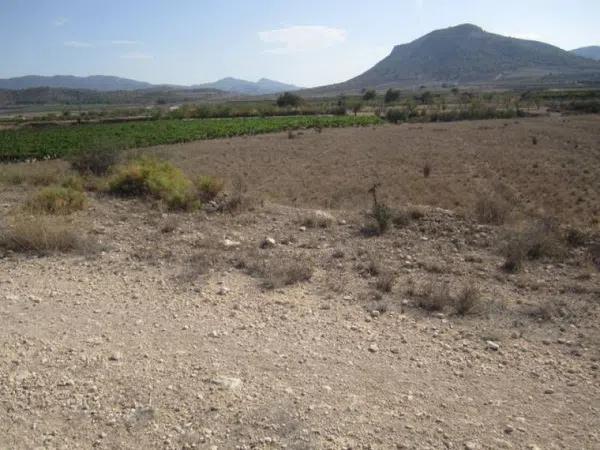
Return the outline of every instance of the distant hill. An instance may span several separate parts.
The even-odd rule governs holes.
[[[592,59],[600,62],[600,46],[587,46],[589,47],[584,47],[573,50],[570,52],[582,57]]]
[[[0,107],[5,107],[31,105],[67,105],[80,106],[101,104],[116,105],[142,105],[149,106],[157,104],[168,104],[186,102],[214,100],[222,100],[231,98],[233,94],[213,89],[193,89],[189,88],[181,89],[164,87],[132,90],[110,91],[104,91],[81,89],[72,89],[40,87],[35,88],[16,90],[0,89]]]
[[[86,77],[80,77],[68,75],[46,76],[39,76],[32,75],[6,79],[0,79],[0,89],[6,89],[15,90],[46,87],[55,88],[78,89],[83,89],[101,91],[125,91],[150,88],[152,84],[129,79],[110,76],[97,75]]]
[[[475,25],[465,24],[450,28],[434,31],[410,43],[396,46],[389,56],[364,73],[346,82],[315,89],[311,92],[344,91],[360,90],[365,88],[414,87],[422,85],[438,85],[443,83],[458,84],[501,84],[537,82],[552,80],[576,81],[582,78],[596,80],[600,80],[600,63],[585,59],[554,46],[544,43],[507,37],[486,32]]]
[[[275,81],[263,78],[256,82],[228,77],[215,82],[198,85],[192,87],[210,88],[219,90],[247,95],[262,95],[273,94],[288,91],[293,91],[302,89],[296,86]]]

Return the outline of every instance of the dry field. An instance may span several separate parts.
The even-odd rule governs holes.
[[[85,208],[59,218],[22,210],[39,186],[53,182],[69,169],[64,161],[0,167],[0,209],[0,449],[42,448],[355,449],[498,449],[594,449],[600,447],[600,246],[598,231],[600,180],[600,117],[579,117],[441,124],[386,126],[369,129],[307,131],[291,139],[283,134],[194,143],[143,150],[166,157],[191,174],[219,175],[231,185],[241,176],[250,199],[237,213],[167,212],[151,202],[88,191]],[[380,181],[380,198],[397,210],[384,234],[368,237],[364,233],[369,186]],[[515,207],[502,225],[479,224],[475,210],[482,192]],[[6,245],[11,222],[25,216],[16,234],[51,250],[23,251]],[[507,271],[507,255],[528,248],[519,266]],[[25,166],[28,180],[17,184]],[[422,173],[426,163],[432,168],[428,178]],[[31,233],[45,231],[43,241]]]
[[[290,141],[285,133],[157,147],[155,151],[173,161],[191,173],[203,172],[229,178],[242,175],[251,190],[258,196],[288,205],[337,209],[367,207],[370,200],[367,191],[374,181],[379,181],[391,204],[425,204],[466,212],[471,209],[479,193],[490,191],[505,191],[514,196],[518,209],[528,213],[556,215],[563,220],[589,225],[600,218],[600,116],[574,116],[529,119],[458,122],[443,124],[417,124],[389,125],[365,129],[360,128],[325,130],[320,134],[310,130]],[[423,166],[430,163],[432,170],[429,178],[423,178]]]

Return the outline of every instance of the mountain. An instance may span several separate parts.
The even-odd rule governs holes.
[[[590,46],[588,47],[584,47],[573,50],[570,52],[572,53],[579,56],[595,60],[600,61],[600,46]]]
[[[273,94],[288,91],[293,91],[302,89],[296,86],[275,81],[263,78],[256,82],[228,77],[212,83],[207,83],[193,86],[197,88],[207,88],[216,89],[224,91],[247,95],[262,95]]]
[[[582,79],[600,80],[600,63],[585,59],[554,46],[544,43],[507,37],[486,32],[478,26],[468,24],[434,31],[410,43],[396,46],[388,56],[366,72],[348,81],[335,85],[317,88],[316,92],[335,91],[340,92],[372,88],[403,87],[417,87],[422,85],[459,84],[485,84],[489,85],[524,84],[543,81],[573,82]]]
[[[100,91],[125,91],[141,89],[152,87],[150,83],[111,76],[104,76],[100,75],[84,77],[79,77],[67,75],[47,76],[38,76],[33,75],[6,79],[0,79],[0,89],[7,89],[14,90],[45,87],[56,88],[79,89],[84,89]]]

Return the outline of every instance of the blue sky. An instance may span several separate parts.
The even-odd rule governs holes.
[[[387,55],[394,45],[408,42],[435,29],[466,23],[475,23],[488,31],[524,38],[542,40],[567,49],[590,45],[600,45],[600,0],[379,0],[304,0],[300,1],[250,0],[213,1],[206,0],[0,0],[0,78],[33,74],[116,75],[156,83],[194,84],[231,76],[253,80],[265,77],[309,87],[348,79],[362,72]]]

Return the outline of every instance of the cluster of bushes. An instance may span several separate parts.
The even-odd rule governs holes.
[[[521,110],[516,108],[512,109],[497,109],[493,107],[484,107],[443,111],[436,110],[432,111],[428,111],[424,109],[418,110],[412,106],[408,106],[403,108],[392,108],[387,110],[385,119],[392,123],[397,123],[413,121],[418,122],[445,122],[475,120],[498,119],[507,119],[519,117],[524,117],[525,113]]]

